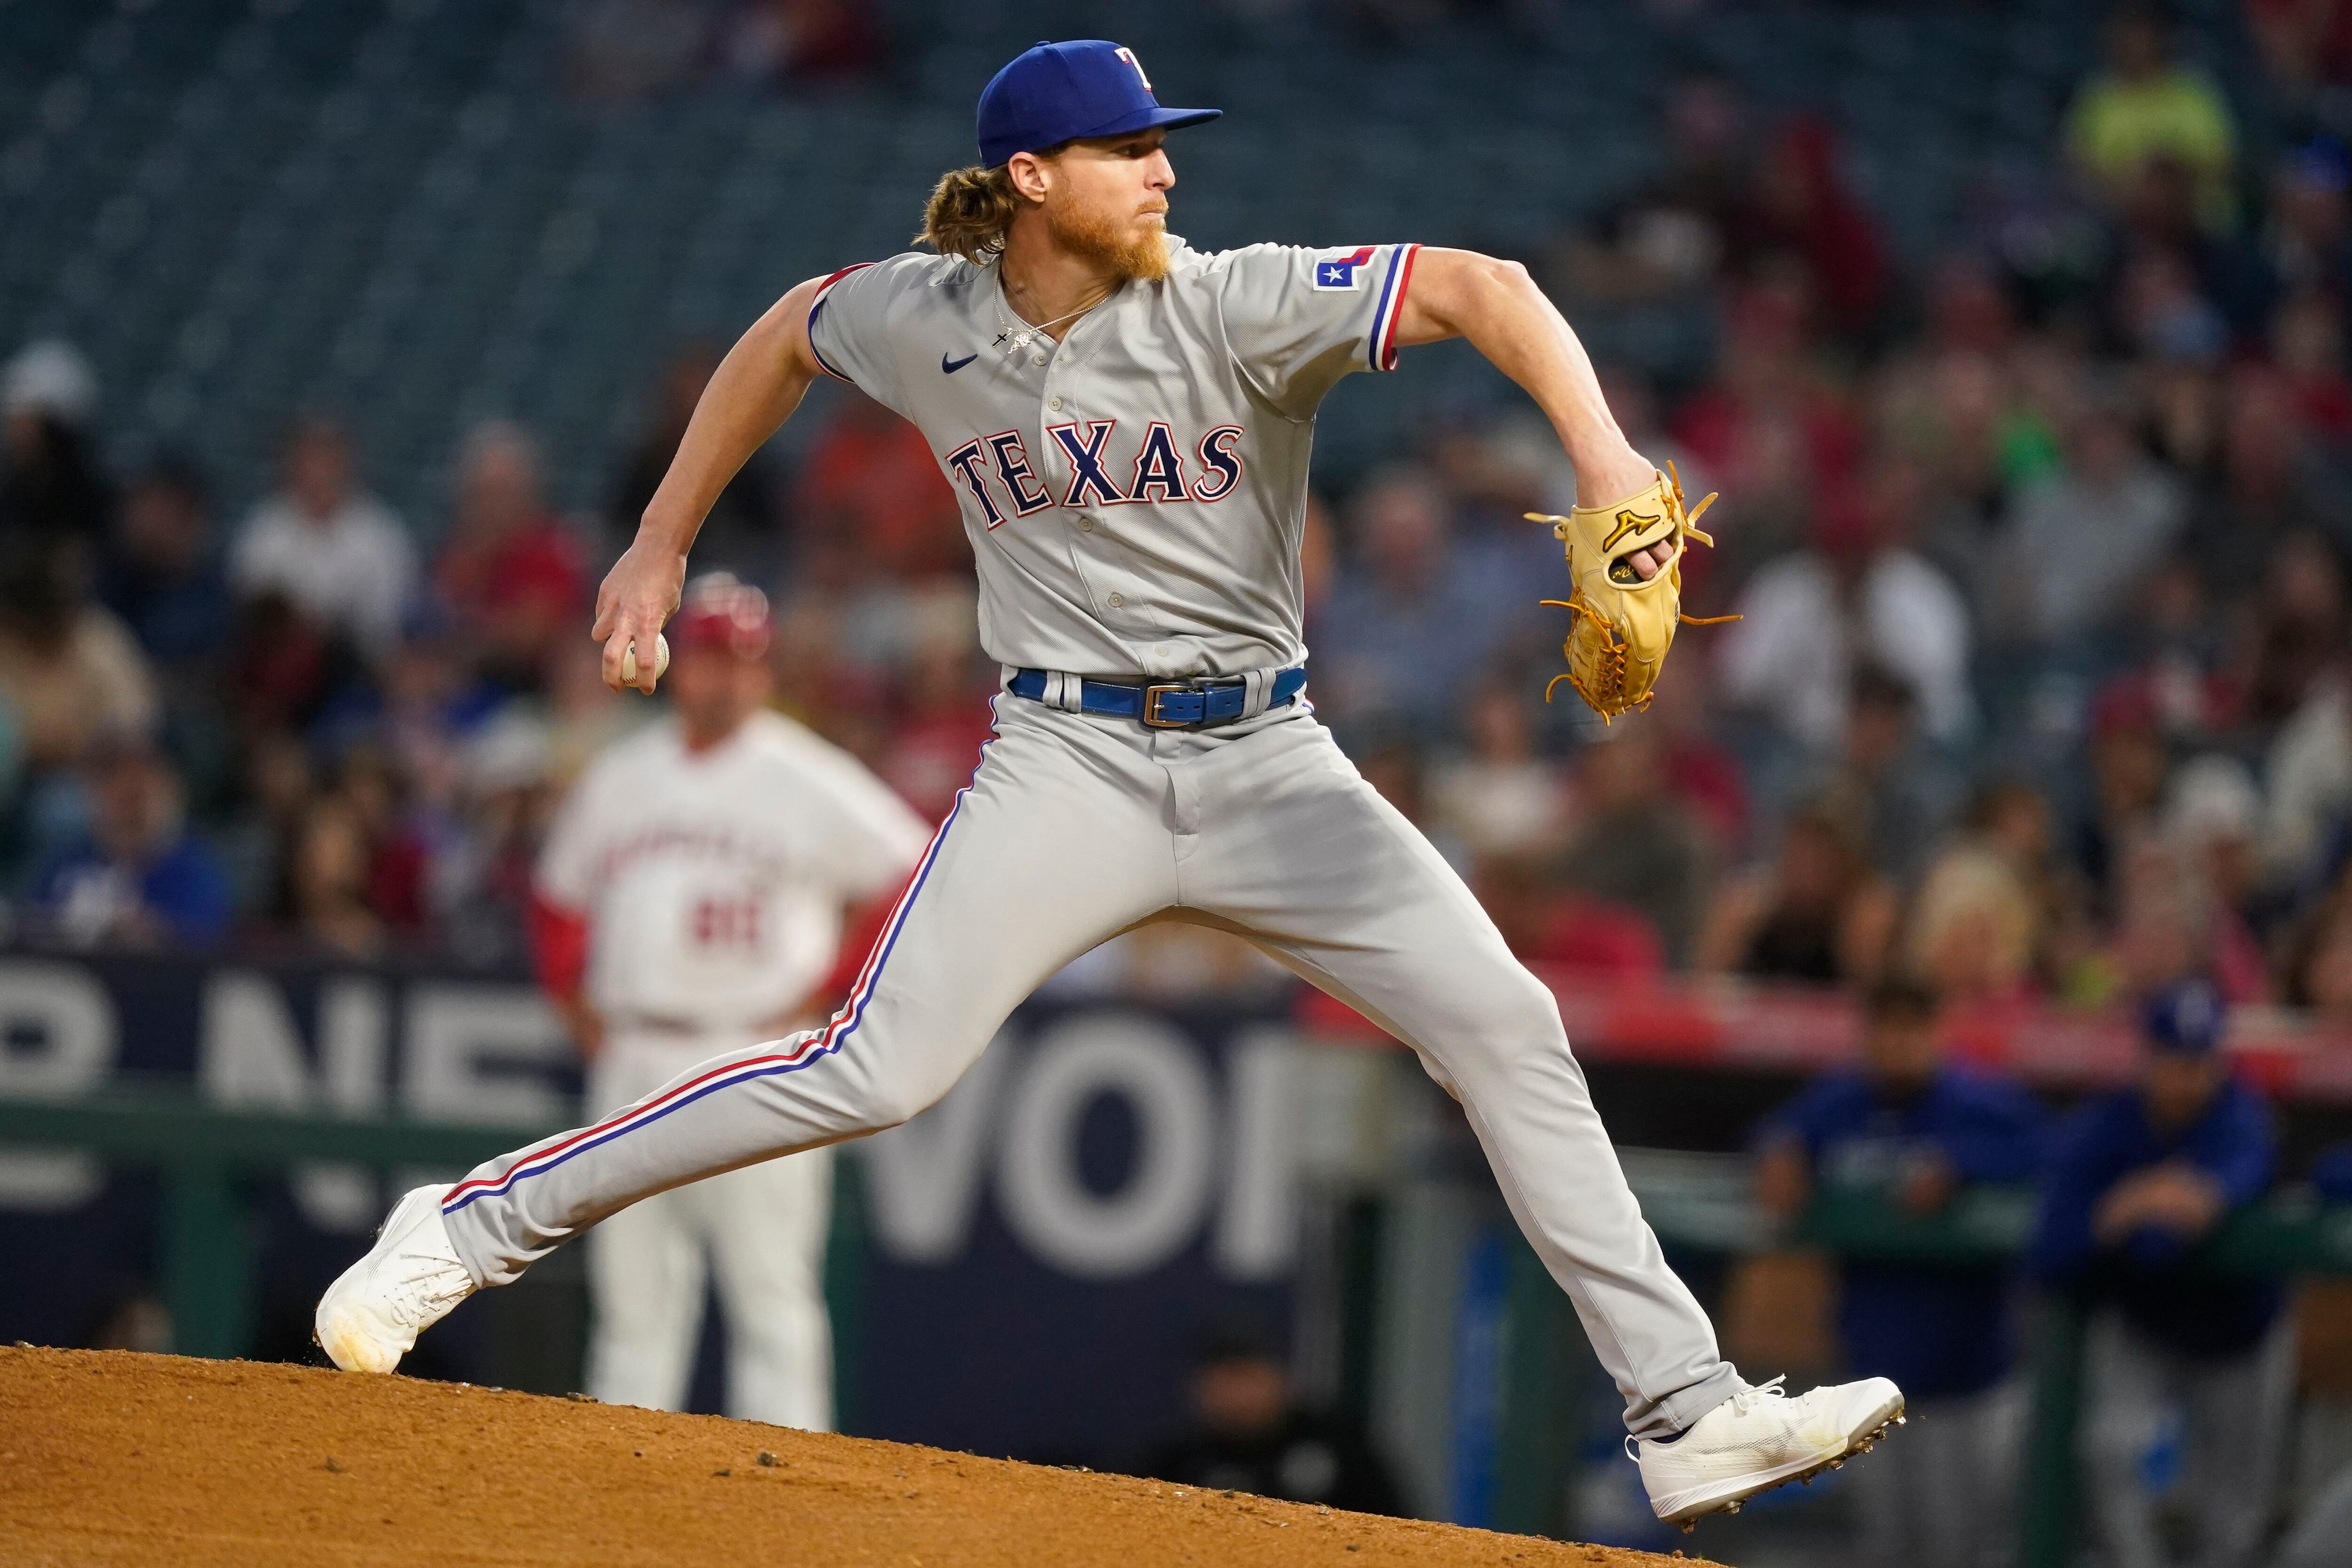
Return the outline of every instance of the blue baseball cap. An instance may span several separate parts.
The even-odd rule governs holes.
[[[2143,1036],[2148,1049],[2164,1054],[2200,1057],[2209,1055],[2220,1047],[2226,1028],[2226,1005],[2215,986],[2208,979],[2193,978],[2174,983],[2152,994],[2144,1004],[2142,1018]]]
[[[1104,40],[1076,40],[1058,43],[1041,41],[1003,67],[982,91],[976,116],[977,139],[983,167],[1002,166],[1016,153],[1053,147],[1075,139],[1122,135],[1155,127],[1175,128],[1218,118],[1220,110],[1162,108],[1132,51]]]

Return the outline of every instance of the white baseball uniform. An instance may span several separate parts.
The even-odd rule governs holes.
[[[604,1044],[589,1068],[589,1100],[601,1113],[630,1105],[705,1058],[750,1046],[799,1010],[835,961],[844,904],[891,892],[919,859],[928,831],[904,804],[848,755],[781,715],[758,712],[717,747],[689,752],[674,721],[649,726],[604,752],[585,773],[553,826],[537,872],[541,897],[588,918],[587,999],[606,1022]],[[702,1314],[706,1266],[713,1268],[729,1332],[728,1409],[736,1415],[812,1430],[831,1427],[831,1336],[822,1287],[833,1178],[828,1150],[815,1149],[650,1197],[599,1226],[591,1246],[589,1274],[593,1311],[587,1391],[604,1402],[682,1409]]]
[[[827,279],[811,313],[811,340],[823,363],[918,426],[958,492],[978,562],[982,646],[1009,670],[982,763],[925,852],[843,1009],[822,1028],[713,1058],[604,1121],[489,1162],[443,1197],[447,1233],[478,1283],[502,1283],[565,1238],[647,1196],[714,1173],[893,1126],[940,1099],[1035,984],[1109,935],[1148,921],[1181,920],[1234,931],[1405,1041],[1464,1105],[1515,1215],[1574,1306],[1625,1398],[1628,1428],[1648,1437],[1680,1432],[1741,1386],[1696,1300],[1668,1267],[1623,1178],[1547,989],[1517,963],[1470,892],[1417,831],[1366,783],[1276,674],[1303,659],[1300,541],[1315,409],[1348,372],[1389,368],[1414,246],[1315,252],[1271,245],[1203,255],[1176,242],[1167,278],[1128,283],[1055,341],[1024,327],[1004,300],[996,266],[911,253]],[[1217,679],[1234,721],[1182,731],[1086,711],[1085,677],[1129,683]]]

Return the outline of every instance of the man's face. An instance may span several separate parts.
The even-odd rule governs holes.
[[[2117,16],[2107,28],[2107,43],[2110,61],[2117,75],[2127,80],[2140,80],[2159,71],[2165,64],[2166,40],[2162,28],[2151,19],[2135,13]]]
[[[173,809],[171,780],[155,759],[140,753],[131,753],[110,760],[94,771],[91,780],[92,834],[105,851],[117,859],[137,860],[153,848],[168,826]]]
[[[535,465],[529,452],[515,443],[500,441],[486,444],[471,459],[460,481],[458,508],[467,523],[478,534],[490,538],[501,537],[532,518],[539,510],[538,479]]]
[[[759,707],[768,692],[768,673],[762,660],[743,658],[726,648],[700,644],[687,644],[674,648],[671,665],[663,680],[683,727],[697,742],[709,744],[727,736]]]
[[[1872,1079],[1882,1087],[1897,1093],[1913,1091],[1926,1086],[1934,1075],[1940,1060],[1940,1049],[1932,1019],[1885,1015],[1870,1021],[1864,1035],[1864,1061]]]
[[[1164,148],[1165,131],[1152,130],[1129,136],[1075,142],[1051,159],[1030,159],[1042,183],[1048,231],[1063,247],[1110,267],[1119,277],[1152,279],[1166,276],[1166,194],[1176,179]],[[1024,182],[1016,171],[1016,186]]]
[[[163,479],[150,479],[138,484],[125,499],[120,530],[128,553],[142,565],[175,574],[187,568],[203,548],[205,531],[203,511],[194,496],[179,486]]]
[[[351,479],[350,453],[339,435],[327,429],[303,431],[291,444],[286,457],[286,486],[303,509],[321,519],[338,510],[348,494]]]
[[[1445,523],[1443,497],[1432,485],[1419,479],[1404,479],[1381,485],[1361,501],[1359,516],[1365,553],[1376,573],[1392,586],[1415,595],[1432,589],[1444,545]]]
[[[2141,1078],[2141,1092],[2151,1121],[2160,1127],[2176,1129],[2189,1126],[2203,1112],[2221,1085],[2223,1068],[2219,1056],[2152,1051],[2146,1057]]]

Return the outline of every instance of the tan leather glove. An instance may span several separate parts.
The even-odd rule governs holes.
[[[1529,521],[1549,521],[1565,546],[1573,586],[1570,599],[1540,601],[1570,610],[1573,618],[1563,649],[1570,668],[1547,687],[1547,701],[1559,680],[1565,679],[1604,720],[1647,705],[1679,624],[1714,624],[1738,617],[1690,618],[1680,614],[1680,562],[1686,536],[1713,546],[1712,537],[1692,526],[1716,497],[1713,493],[1686,511],[1678,476],[1671,465],[1648,489],[1607,507],[1576,508],[1568,515],[1528,513]],[[1645,582],[1626,556],[1662,542],[1672,542],[1674,559]]]

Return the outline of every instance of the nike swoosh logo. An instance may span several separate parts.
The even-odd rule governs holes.
[[[943,352],[940,367],[943,373],[951,374],[970,363],[978,357],[976,353],[968,355],[961,359],[950,360]]]

